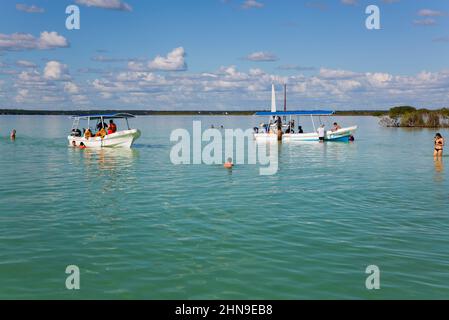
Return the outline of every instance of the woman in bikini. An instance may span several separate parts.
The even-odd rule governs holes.
[[[444,139],[440,133],[437,133],[434,139],[435,146],[434,147],[434,157],[442,157],[443,153]]]

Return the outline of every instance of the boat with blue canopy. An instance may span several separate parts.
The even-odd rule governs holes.
[[[321,130],[322,140],[327,141],[349,141],[353,139],[355,131],[359,128],[356,126],[345,127],[343,128],[338,126],[330,130],[325,129],[321,122],[321,117],[332,117],[336,112],[332,110],[304,110],[286,111],[286,98],[285,101],[284,111],[277,111],[276,102],[276,95],[274,85],[272,85],[272,102],[271,111],[256,112],[256,116],[268,116],[270,121],[266,124],[262,123],[259,127],[254,127],[254,138],[258,141],[270,140],[291,141],[320,141],[320,132]],[[295,128],[295,123],[298,124],[300,117],[310,117],[313,129],[313,132],[304,133],[301,126]],[[319,126],[316,120],[317,116],[319,121]]]

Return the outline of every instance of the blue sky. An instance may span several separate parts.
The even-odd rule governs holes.
[[[449,0],[381,0],[375,1],[353,0],[196,0],[192,1],[170,0],[57,0],[7,0],[0,3],[0,108],[49,109],[99,109],[103,108],[184,110],[189,109],[264,109],[270,103],[270,84],[275,82],[280,92],[282,83],[289,85],[289,104],[291,108],[384,109],[393,105],[404,104],[433,108],[449,106]],[[372,3],[380,8],[381,30],[368,30],[365,26],[365,8]],[[71,4],[79,5],[81,15],[81,30],[67,30],[65,8]]]

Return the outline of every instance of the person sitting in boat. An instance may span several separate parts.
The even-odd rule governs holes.
[[[116,132],[117,132],[117,128],[116,124],[112,121],[114,120],[110,120],[109,126],[108,129],[108,134],[112,134]]]
[[[93,136],[92,132],[91,131],[89,127],[87,130],[86,128],[84,135],[85,139],[87,139],[87,140]]]
[[[267,124],[263,123],[262,122],[261,126],[266,134],[267,133],[269,132],[269,126]]]
[[[299,134],[303,134],[304,132],[302,128],[302,126],[298,126],[298,132]]]
[[[108,125],[104,122],[99,122],[96,127],[96,128],[99,132],[102,128],[107,129],[108,127]]]
[[[81,131],[77,128],[78,129],[73,129],[71,135],[75,137],[81,137]]]
[[[339,130],[343,128],[339,125],[338,124],[337,122],[334,122],[332,131],[334,132]]]
[[[99,137],[104,138],[107,134],[106,130],[104,129],[106,128],[102,128],[96,133],[95,137]]]

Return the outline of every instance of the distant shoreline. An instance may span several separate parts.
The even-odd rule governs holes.
[[[186,111],[172,111],[164,110],[166,111],[148,110],[92,110],[88,111],[84,110],[32,110],[10,109],[0,109],[0,115],[54,115],[52,116],[60,115],[73,116],[71,115],[98,114],[125,113],[130,113],[137,116],[149,116],[153,115],[174,116],[249,116],[254,115],[257,111],[212,111],[208,110]],[[348,110],[346,111],[336,111],[335,116],[381,116],[389,114],[387,110]]]

